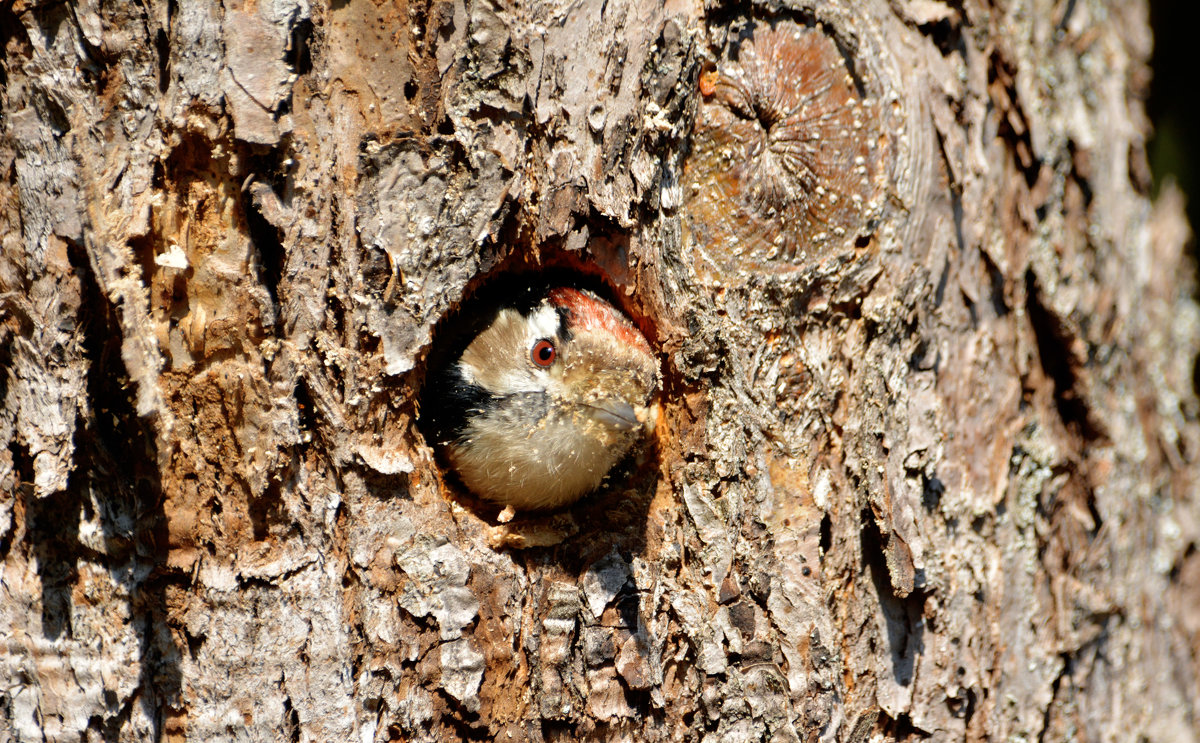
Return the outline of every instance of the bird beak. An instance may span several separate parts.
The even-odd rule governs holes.
[[[627,402],[618,398],[609,398],[587,405],[594,411],[594,417],[603,423],[622,432],[627,432],[635,430],[643,425],[639,420],[634,408]]]

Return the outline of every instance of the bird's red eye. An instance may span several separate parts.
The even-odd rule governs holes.
[[[553,343],[549,340],[545,339],[541,339],[534,344],[531,350],[531,359],[535,365],[542,367],[549,367],[555,360],[557,356],[557,352]]]

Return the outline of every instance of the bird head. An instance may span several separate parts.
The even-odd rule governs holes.
[[[443,373],[426,404],[434,406],[436,437],[448,461],[468,489],[486,499],[521,511],[565,506],[593,490],[651,426],[648,406],[658,384],[657,364],[647,341],[630,320],[609,303],[590,291],[556,286],[520,306],[500,307]]]

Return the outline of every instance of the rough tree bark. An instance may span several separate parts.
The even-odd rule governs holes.
[[[886,740],[1194,740],[1200,719],[1200,509],[1193,363],[1200,327],[1182,247],[1188,236],[1177,194],[1151,204],[1143,155],[1149,33],[1142,3],[1093,0],[789,0],[736,4],[610,0],[514,4],[482,0],[18,2],[0,7],[0,359],[0,740]],[[501,524],[446,483],[416,424],[427,355],[441,321],[482,285],[554,265],[599,276],[659,349],[664,381],[656,443],[578,507]]]

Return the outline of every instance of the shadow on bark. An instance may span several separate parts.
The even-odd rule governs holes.
[[[900,598],[891,583],[885,559],[885,543],[877,525],[869,512],[864,511],[861,517],[862,523],[860,538],[864,567],[869,573],[878,598],[886,629],[893,676],[895,682],[906,687],[914,681],[916,659],[924,652],[924,623],[922,617],[923,596],[919,590]]]
[[[93,717],[89,724],[108,740],[116,740],[129,722],[135,704],[141,704],[155,724],[155,737],[167,735],[169,709],[178,708],[182,674],[179,653],[166,622],[169,584],[181,579],[166,572],[166,522],[154,435],[148,421],[137,415],[134,402],[135,386],[129,381],[121,354],[122,334],[114,306],[102,291],[81,248],[72,245],[69,258],[82,283],[80,321],[88,368],[87,388],[92,407],[77,436],[75,468],[71,474],[68,490],[46,501],[31,521],[35,529],[33,537],[43,575],[43,613],[48,636],[70,636],[72,591],[78,590],[79,566],[84,560],[101,566],[125,593],[129,622],[137,626],[140,664],[137,690],[123,698],[110,691],[105,695],[106,715]],[[85,521],[98,525],[98,540],[85,544],[79,539]],[[69,574],[74,577],[70,581],[57,580]]]

